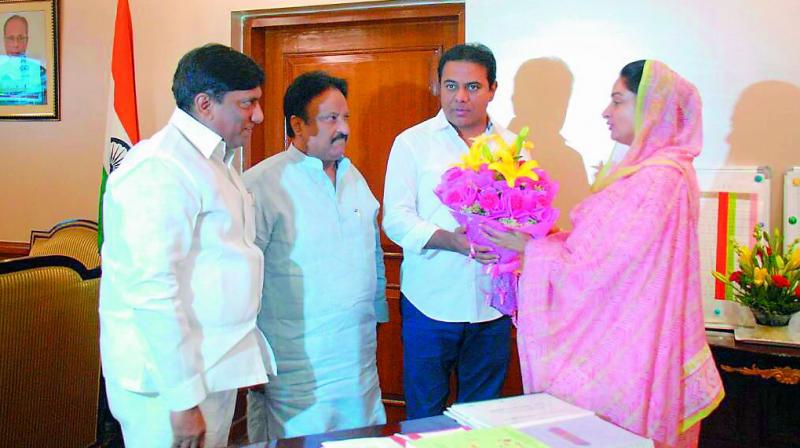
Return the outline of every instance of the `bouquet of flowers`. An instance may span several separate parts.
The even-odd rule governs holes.
[[[486,294],[490,304],[504,314],[512,315],[516,309],[517,277],[520,261],[518,254],[511,250],[496,246],[488,240],[480,227],[484,225],[499,230],[512,230],[526,233],[534,238],[541,238],[547,234],[558,217],[558,211],[551,206],[558,186],[534,160],[522,160],[521,153],[523,148],[530,149],[533,145],[525,141],[528,131],[526,126],[510,146],[498,135],[482,135],[475,139],[467,154],[462,156],[462,162],[451,168],[444,173],[435,193],[450,210],[457,222],[465,228],[466,237],[473,244],[491,247],[498,256],[498,262],[486,268],[492,279],[492,290]]]
[[[784,254],[783,247],[783,240],[777,228],[771,236],[759,223],[754,229],[753,235],[755,242],[752,248],[738,245],[735,241],[733,242],[738,258],[739,269],[729,274],[715,272],[711,274],[718,280],[732,288],[732,300],[750,308],[759,323],[771,325],[785,325],[792,314],[800,310],[800,245],[800,241],[795,240]]]

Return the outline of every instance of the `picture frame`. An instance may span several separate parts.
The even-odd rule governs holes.
[[[0,48],[0,120],[60,120],[59,95],[58,0],[0,0],[0,25],[3,31],[3,44]]]

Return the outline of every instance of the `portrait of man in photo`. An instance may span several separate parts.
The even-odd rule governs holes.
[[[29,45],[33,36],[41,36],[30,32],[34,21],[40,30],[43,26],[44,18],[40,11],[3,14],[0,19],[3,24],[3,54],[0,54],[0,106],[23,105],[42,105],[47,103],[47,70],[42,59],[29,55]],[[37,44],[42,47],[41,43]]]

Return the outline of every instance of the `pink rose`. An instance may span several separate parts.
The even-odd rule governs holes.
[[[446,171],[442,176],[442,182],[453,182],[457,179],[463,176],[464,172],[463,168],[456,167],[452,167]]]
[[[528,211],[525,206],[526,202],[525,196],[522,190],[514,189],[508,189],[502,193],[503,208],[507,217],[517,217],[523,215]]]
[[[485,163],[481,168],[475,175],[473,179],[476,185],[481,188],[485,188],[490,186],[494,183],[495,179],[494,177],[495,175],[493,171],[489,170]]]
[[[475,201],[477,193],[476,189],[469,185],[462,185],[457,188],[452,188],[442,192],[439,196],[443,203],[450,208],[455,210],[459,210],[463,207],[471,206]]]
[[[478,202],[482,209],[483,209],[491,216],[496,214],[501,211],[501,206],[500,193],[495,189],[490,187],[483,190],[478,193]]]

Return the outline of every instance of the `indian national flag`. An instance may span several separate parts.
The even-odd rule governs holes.
[[[128,0],[117,0],[117,6],[111,66],[111,72],[108,113],[104,148],[103,171],[100,189],[99,212],[98,221],[99,225],[98,248],[102,247],[104,237],[102,216],[103,208],[103,199],[108,175],[116,169],[132,146],[139,141],[139,129],[136,99],[134,66],[132,26]]]

